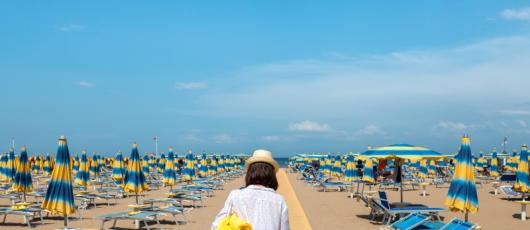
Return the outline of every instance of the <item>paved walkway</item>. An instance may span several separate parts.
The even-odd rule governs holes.
[[[311,230],[312,228],[308,220],[304,210],[301,205],[295,192],[284,170],[285,169],[280,169],[277,174],[278,183],[279,183],[278,193],[279,193],[285,197],[288,206],[290,226],[292,230]]]

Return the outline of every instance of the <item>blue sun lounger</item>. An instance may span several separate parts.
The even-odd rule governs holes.
[[[372,209],[371,215],[374,216],[377,210],[383,212],[383,218],[382,220],[383,224],[386,220],[386,224],[388,225],[397,217],[414,213],[421,213],[428,214],[432,216],[436,217],[437,220],[440,220],[438,213],[442,211],[448,210],[444,208],[436,208],[421,206],[416,206],[398,207],[400,208],[395,207],[391,207],[391,206],[384,191],[379,191],[380,199],[371,199],[370,206]]]
[[[429,216],[418,213],[412,213],[407,216],[395,222],[389,226],[388,226],[383,229],[389,229],[406,230],[410,230],[415,228],[430,220],[431,217]]]
[[[139,221],[144,222],[145,227],[146,229],[150,229],[150,228],[147,222],[150,221],[154,221],[158,224],[158,229],[160,229],[160,223],[158,217],[162,213],[158,212],[141,211],[137,213],[125,212],[119,212],[102,215],[95,217],[96,219],[100,219],[101,221],[100,229],[105,229],[104,226],[105,222],[113,220],[113,224],[112,228],[116,227],[117,220],[135,220]]]
[[[467,230],[472,229],[476,227],[476,224],[469,222],[464,221],[457,218],[454,218],[448,223],[441,227],[440,230]]]

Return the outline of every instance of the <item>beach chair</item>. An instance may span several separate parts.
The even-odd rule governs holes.
[[[167,205],[169,206],[162,207],[150,206],[152,207],[147,207],[141,210],[147,211],[164,213],[168,214],[172,216],[176,226],[180,223],[179,222],[176,216],[180,214],[183,218],[183,222],[186,223],[187,221],[186,213],[190,212],[194,208],[186,208],[178,207],[174,205]]]
[[[384,229],[386,230],[390,229],[405,230],[411,230],[419,226],[428,221],[431,217],[429,216],[417,213],[412,213],[407,216],[402,218],[390,225],[385,227]]]
[[[467,230],[475,228],[477,225],[470,222],[468,222],[461,220],[457,218],[454,218],[449,222],[441,227],[440,230]]]
[[[387,198],[386,191],[379,191],[380,199],[372,199],[368,202],[371,202],[371,207],[377,207],[378,209],[383,211],[383,216],[382,223],[386,223],[388,225],[399,216],[407,215],[413,213],[421,213],[428,214],[436,218],[436,220],[441,220],[438,213],[442,211],[446,211],[446,208],[437,208],[421,206],[417,205],[418,206],[396,207],[391,207],[390,203]]]
[[[163,214],[158,212],[142,211],[135,212],[119,212],[106,214],[94,217],[97,219],[101,220],[100,229],[105,229],[104,224],[109,221],[113,221],[112,230],[116,227],[117,220],[130,220],[139,221],[144,223],[144,227],[149,230],[150,228],[148,222],[156,221],[157,225],[157,228],[160,229],[160,222],[158,216]]]
[[[41,224],[44,224],[43,219],[43,214],[42,216],[43,209],[39,208],[29,207],[28,208],[20,209],[4,208],[0,208],[0,215],[3,215],[3,218],[2,223],[5,223],[6,219],[8,215],[19,215],[23,216],[24,220],[24,224],[28,224],[27,225],[30,230],[32,228],[31,223],[36,217],[40,218]]]
[[[513,186],[509,185],[503,185],[499,187],[500,190],[503,195],[506,196],[507,199],[512,200],[520,198],[522,198],[523,194],[514,190]]]
[[[333,189],[339,191],[343,191],[347,190],[348,187],[352,187],[350,183],[347,184],[341,181],[336,181],[338,182],[321,182],[319,183],[319,187],[321,187],[323,192],[327,192],[329,189]]]

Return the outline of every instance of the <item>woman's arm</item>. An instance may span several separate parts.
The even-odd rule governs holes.
[[[223,219],[229,215],[231,205],[232,201],[232,191],[225,202],[224,206],[217,215],[213,223],[212,222],[211,230],[217,230],[217,228],[222,219]]]

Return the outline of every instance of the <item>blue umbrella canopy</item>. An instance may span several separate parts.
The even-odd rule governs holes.
[[[66,215],[75,213],[74,200],[73,194],[70,156],[67,144],[67,139],[62,135],[59,140],[56,161],[44,200],[41,207],[49,211],[53,214],[59,214]]]
[[[195,163],[194,157],[191,152],[187,154],[185,158],[185,167],[183,171],[182,179],[185,181],[190,181],[194,178],[195,174],[195,170],[194,161]]]
[[[14,151],[13,147],[12,149],[11,147],[9,151],[7,163],[5,167],[7,179],[8,182],[12,182],[14,179],[16,172],[16,159]]]
[[[164,154],[161,154],[160,158],[158,162],[157,169],[159,173],[163,173],[165,168],[166,158]]]
[[[449,207],[453,211],[461,211],[466,213],[466,222],[467,220],[467,213],[477,213],[479,204],[475,182],[474,169],[472,162],[472,156],[470,146],[470,139],[467,135],[462,138],[462,144],[459,152],[456,158],[457,161],[454,173],[445,202],[445,205]]]
[[[499,165],[498,167],[499,161],[498,163],[498,158],[496,150],[494,150],[492,154],[492,158],[490,162],[490,176],[494,177],[498,177],[500,175],[499,170]]]
[[[120,152],[118,152],[114,161],[113,162],[113,166],[112,177],[115,181],[120,182],[122,182],[126,172],[125,165],[122,153]]]
[[[410,145],[408,144],[393,144],[395,145],[383,146],[370,149],[360,155],[367,157],[379,159],[406,159],[410,160],[415,161],[423,159],[436,159],[434,160],[440,159],[445,157],[441,153],[434,151],[424,147]]]
[[[0,159],[0,180],[2,181],[6,181],[8,180],[7,173],[7,167],[6,169],[8,159],[8,155],[7,153],[3,153]]]
[[[168,158],[167,158],[165,167],[163,175],[163,179],[162,181],[165,185],[172,186],[176,184],[176,175],[174,163],[175,162],[174,159],[173,147],[170,147],[169,149]]]
[[[25,193],[27,192],[31,192],[33,187],[32,186],[32,181],[30,165],[28,159],[27,153],[26,146],[23,146],[21,152],[18,163],[14,181],[13,186],[13,190],[24,193],[24,201],[26,200]]]
[[[90,178],[89,167],[89,163],[87,155],[86,150],[84,150],[83,149],[82,154],[79,164],[79,169],[75,177],[75,179],[74,181],[77,185],[85,187],[88,185],[88,182]]]

